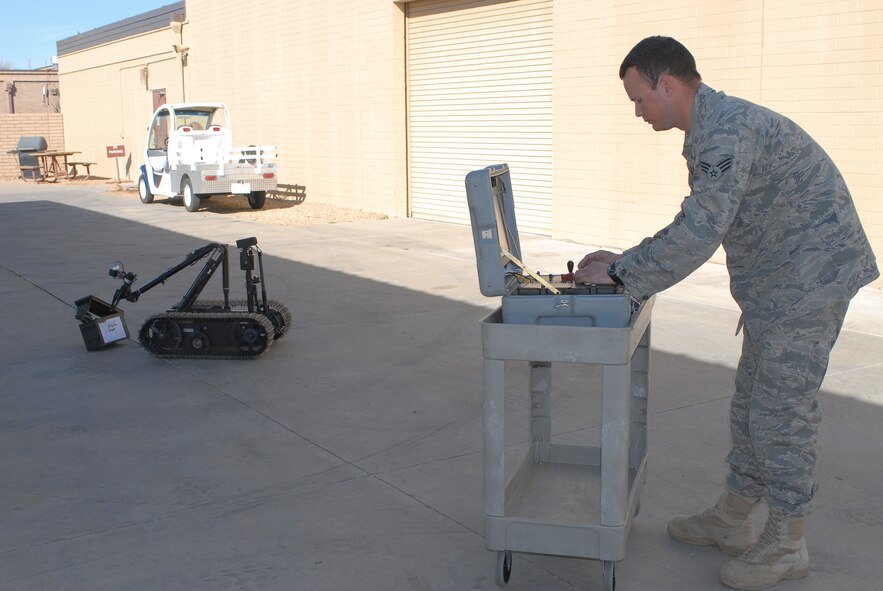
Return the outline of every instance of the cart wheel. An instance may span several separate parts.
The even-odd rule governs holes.
[[[500,586],[505,586],[508,582],[510,578],[512,565],[512,552],[508,550],[504,551],[497,551],[496,583]]]
[[[139,187],[139,195],[141,202],[145,204],[149,204],[153,202],[154,197],[150,190],[148,185],[147,180],[143,174],[139,178],[138,189]]]
[[[185,209],[189,212],[194,212],[198,210],[201,204],[201,198],[195,194],[194,194],[191,181],[188,177],[184,177],[181,187],[181,193]]]
[[[616,586],[615,571],[615,561],[602,561],[602,591],[614,591]]]
[[[249,193],[247,197],[249,205],[252,209],[260,209],[264,206],[266,197],[266,191],[254,191]]]

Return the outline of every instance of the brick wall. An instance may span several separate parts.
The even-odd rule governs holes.
[[[60,150],[65,148],[63,121],[63,116],[59,113],[38,114],[34,113],[24,113],[22,114],[0,114],[0,178],[10,178],[19,177],[18,162],[16,154],[8,154],[7,152],[16,148],[20,136],[42,136],[46,139],[49,149],[55,149]]]
[[[57,72],[50,70],[2,70],[0,74],[0,87],[2,91],[0,103],[0,114],[19,113],[60,113],[60,99],[58,89],[58,77]],[[10,111],[8,88],[9,84],[14,87],[13,104],[13,111]]]

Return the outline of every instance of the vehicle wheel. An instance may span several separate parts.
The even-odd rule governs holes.
[[[139,176],[138,187],[139,191],[139,195],[141,202],[145,204],[149,204],[153,202],[154,197],[149,188],[147,180],[143,174]]]
[[[182,181],[181,189],[181,193],[184,205],[188,212],[194,212],[198,210],[201,204],[201,199],[193,192],[191,180],[186,176]]]
[[[248,194],[248,203],[252,209],[260,209],[264,206],[266,197],[266,191],[254,191]]]
[[[497,551],[497,557],[496,580],[498,586],[505,586],[508,582],[510,578],[512,565],[512,552],[508,550],[504,551]]]

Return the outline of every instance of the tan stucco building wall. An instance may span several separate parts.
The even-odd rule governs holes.
[[[122,178],[136,179],[146,138],[146,132],[153,109],[153,89],[165,88],[170,100],[179,100],[182,84],[180,58],[172,48],[177,38],[170,29],[165,28],[59,57],[59,82],[64,95],[71,94],[64,102],[66,149],[81,152],[75,156],[76,160],[97,163],[91,168],[92,175],[115,178],[118,164]],[[108,145],[125,145],[127,156],[118,163],[106,157]]]
[[[276,2],[267,0],[252,2],[245,11],[240,4],[207,0],[187,1],[187,20],[183,28],[184,44],[190,47],[185,77],[188,100],[225,101],[232,112],[235,145],[266,144],[278,146],[279,182],[305,186],[310,199],[398,216],[406,216],[406,130],[404,52],[404,18],[402,9],[389,0],[365,0],[342,2]]]
[[[848,183],[876,254],[883,259],[883,2],[776,1],[714,2],[679,0],[663,3],[606,2],[604,8],[577,0],[555,0],[554,236],[624,249],[668,224],[679,210],[680,201],[688,194],[686,165],[682,157],[683,133],[675,130],[658,134],[636,117],[617,75],[621,60],[638,40],[656,34],[673,36],[690,48],[705,82],[716,89],[757,102],[786,115],[805,128],[833,158]]]
[[[680,131],[656,133],[635,116],[617,74],[622,57],[643,37],[655,34],[673,35],[691,49],[707,85],[758,102],[793,118],[810,132],[834,158],[849,185],[876,253],[883,257],[883,0],[852,2],[746,0],[738,3],[679,0],[663,2],[555,0],[553,19],[554,48],[552,237],[624,249],[670,222],[688,191]],[[332,2],[258,0],[244,7],[229,1],[189,0],[180,33],[169,28],[58,57],[67,147],[100,164],[93,171],[112,178],[114,163],[105,157],[104,146],[123,142],[136,161],[128,174],[134,181],[152,105],[151,89],[166,88],[168,101],[224,101],[231,108],[236,145],[271,144],[278,146],[279,182],[305,186],[308,199],[402,216],[408,213],[408,149],[405,8],[389,0],[340,0]],[[146,83],[138,74],[146,67],[150,71]],[[172,43],[188,48],[176,54]]]

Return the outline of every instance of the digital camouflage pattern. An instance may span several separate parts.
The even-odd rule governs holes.
[[[680,281],[706,261],[722,243],[726,253],[732,295],[740,307],[746,331],[731,409],[732,449],[727,459],[732,468],[726,485],[737,494],[753,498],[765,496],[771,508],[790,517],[807,514],[816,486],[814,479],[817,428],[821,417],[816,396],[827,368],[829,354],[839,332],[851,296],[879,275],[873,254],[842,176],[824,150],[792,120],[767,109],[701,85],[694,103],[690,130],[685,137],[683,154],[688,164],[691,193],[670,225],[626,252],[616,264],[616,273],[635,297],[644,299]]]
[[[726,251],[732,294],[741,309],[749,334],[757,334],[777,322],[809,312],[836,298],[850,297],[879,275],[873,254],[842,176],[824,150],[800,127],[787,118],[761,106],[717,92],[702,83],[695,99],[690,132],[685,135],[683,154],[688,164],[691,193],[682,203],[681,211],[669,226],[629,250],[616,265],[617,274],[635,297],[644,299],[677,283],[708,260],[721,243]]]
[[[814,479],[818,428],[821,418],[817,394],[825,375],[831,350],[836,340],[848,307],[848,299],[840,299],[808,316],[778,323],[757,338],[743,337],[743,348],[736,375],[735,392],[731,403],[730,420],[732,447],[727,459],[731,467],[727,480],[727,487],[741,496],[752,498],[765,497],[770,508],[786,516],[802,516],[808,514],[817,486]]]

